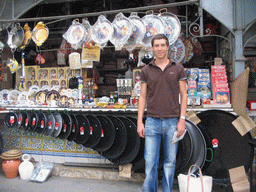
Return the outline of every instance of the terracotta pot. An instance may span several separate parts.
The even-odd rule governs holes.
[[[20,163],[21,165],[21,160],[19,159],[4,159],[2,163],[2,168],[4,172],[6,177],[9,178],[14,178],[18,176],[18,170]]]

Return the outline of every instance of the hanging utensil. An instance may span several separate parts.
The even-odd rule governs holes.
[[[41,21],[39,22],[38,22],[36,26],[34,28],[32,32],[32,39],[35,43],[37,46],[41,46],[47,39],[49,35],[49,30],[47,26]]]
[[[11,28],[10,33],[8,30],[8,38],[7,43],[9,47],[13,50],[14,50],[19,47],[20,47],[23,41],[24,36],[24,32],[22,27],[21,27],[19,23],[18,23],[13,27]]]
[[[25,91],[27,89],[24,80],[25,82],[25,63],[24,54],[22,51],[22,55],[21,53],[22,57],[21,61],[22,59],[21,71],[22,73],[20,77],[20,81],[19,90],[21,91]]]
[[[29,26],[27,25],[29,24],[25,24],[23,28],[24,30],[24,37],[22,42],[22,46],[19,48],[24,49],[30,42],[32,37],[32,33]]]

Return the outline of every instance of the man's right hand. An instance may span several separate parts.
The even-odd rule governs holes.
[[[137,126],[137,131],[139,136],[143,138],[145,138],[145,128],[143,123],[138,123]]]

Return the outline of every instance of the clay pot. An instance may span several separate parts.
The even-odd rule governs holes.
[[[3,160],[2,164],[2,168],[4,172],[6,177],[9,178],[14,178],[18,176],[18,170],[20,163],[21,165],[21,160],[19,159],[7,159]]]

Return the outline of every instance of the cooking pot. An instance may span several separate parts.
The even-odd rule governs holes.
[[[115,136],[115,130],[114,126],[112,122],[107,116],[103,115],[96,115],[96,118],[99,120],[102,127],[101,136],[101,138],[99,142],[93,149],[101,153],[109,149],[111,149],[110,148],[114,142]]]
[[[114,159],[118,157],[122,154],[125,149],[127,142],[127,134],[125,126],[123,122],[118,118],[114,116],[108,115],[107,116],[112,122],[114,126],[115,130],[115,137],[113,145],[107,150],[103,152],[102,151],[102,155],[108,159]]]
[[[61,115],[63,120],[63,124],[60,134],[57,136],[61,139],[67,139],[69,136],[71,132],[72,126],[72,120],[70,115],[66,113],[62,113]]]
[[[70,116],[72,120],[71,130],[70,134],[67,139],[69,141],[73,141],[76,137],[79,132],[78,121],[75,115],[74,114],[70,114]]]
[[[81,114],[77,114],[76,117],[78,122],[78,126],[79,130],[77,135],[76,136],[74,140],[77,144],[83,144],[88,140],[90,132],[90,125],[88,120],[85,116]]]
[[[127,134],[127,144],[124,151],[123,152],[120,156],[110,161],[114,162],[114,163],[122,165],[130,163],[134,160],[139,152],[140,146],[140,139],[137,133],[137,126],[129,119],[125,117],[118,117],[123,123],[125,126]]]
[[[10,48],[14,50],[19,47],[20,47],[23,41],[24,36],[24,32],[22,27],[21,27],[19,23],[17,23],[14,27],[13,26],[9,32],[8,30],[8,38],[7,43]]]
[[[62,129],[64,123],[63,122],[62,116],[58,113],[54,113],[53,115],[55,119],[54,131],[53,132],[51,136],[56,137],[54,138],[59,137],[57,136],[61,133]]]
[[[93,115],[88,114],[86,115],[85,115],[89,122],[90,126],[90,132],[88,140],[83,144],[85,147],[92,148],[96,146],[99,142],[101,138],[102,128],[100,121]]]
[[[41,112],[39,112],[38,115],[38,122],[36,130],[36,132],[40,134],[44,133],[45,129],[46,131],[47,125],[47,117],[45,113]]]
[[[51,136],[54,130],[55,122],[55,118],[53,114],[51,113],[47,113],[46,116],[47,121],[47,125],[45,131],[44,130],[44,135],[49,136]]]
[[[253,147],[250,146],[248,142],[251,138],[250,132],[245,135],[243,137],[231,123],[238,117],[226,111],[218,110],[208,110],[197,114],[198,118],[202,121],[198,125],[204,136],[208,150],[207,157],[207,161],[202,169],[204,174],[211,176],[216,179],[229,179],[229,169],[243,165],[247,172],[251,166],[253,158]]]

